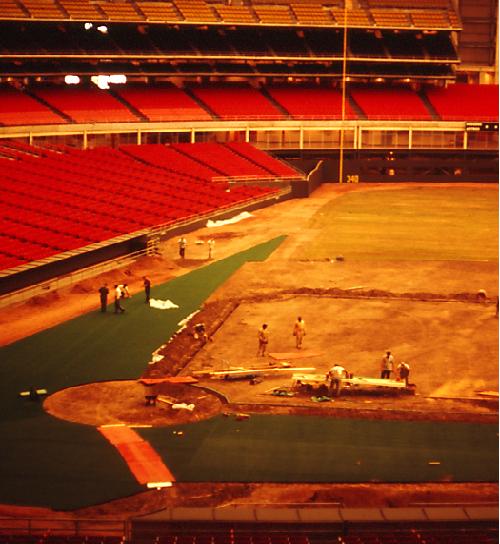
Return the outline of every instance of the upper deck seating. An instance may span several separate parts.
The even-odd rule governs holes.
[[[410,21],[409,16],[407,12],[391,10],[376,9],[372,9],[371,13],[376,25],[380,27],[386,27],[391,28],[404,27],[408,28],[410,25]]]
[[[209,22],[216,22],[218,19],[216,13],[212,9],[210,5],[203,0],[175,0],[175,4],[178,9],[186,20],[193,22],[200,22],[204,23]]]
[[[371,21],[367,11],[363,9],[349,9],[347,12],[347,25],[350,26],[363,26],[361,27],[371,26]],[[344,21],[345,13],[343,8],[333,7],[331,11],[337,24],[344,25]]]
[[[297,21],[301,24],[306,25],[331,25],[333,21],[330,11],[323,9],[322,4],[307,4],[293,3],[290,4]]]
[[[139,12],[135,10],[133,4],[123,3],[115,3],[101,2],[99,5],[106,15],[110,20],[119,21],[137,21],[140,17]]]
[[[8,87],[2,87],[0,90],[0,123],[4,125],[22,125],[45,124],[61,124],[66,122],[64,118],[55,113],[46,106],[30,96],[14,88]]]
[[[388,88],[360,87],[351,87],[350,92],[351,96],[357,104],[366,115],[368,119],[393,119],[432,120],[432,116],[423,102],[416,92],[408,88]]]
[[[260,5],[254,4],[254,10],[260,22],[264,24],[281,25],[290,25],[295,23],[288,5]]]
[[[258,90],[246,85],[217,85],[213,86],[192,87],[191,92],[211,110],[222,119],[234,118],[271,119],[279,119],[283,118],[283,114]]]
[[[340,119],[342,114],[342,94],[339,90],[330,88],[303,86],[305,87],[285,86],[267,87],[267,89],[270,95],[294,118]],[[351,119],[358,118],[347,102],[345,111],[346,118]]]
[[[211,120],[212,116],[202,108],[188,95],[183,91],[172,85],[160,85],[151,86],[141,85],[128,85],[115,91],[120,96],[140,112],[151,121],[181,121],[204,120]]]
[[[42,87],[34,91],[34,94],[73,119],[76,123],[101,122],[131,122],[140,120],[131,111],[105,90],[98,89],[97,87],[69,87],[65,88],[55,87]]]
[[[214,6],[220,18],[226,23],[248,23],[253,24],[257,22],[255,15],[250,10],[248,6],[230,5],[223,5],[222,4]]]
[[[427,97],[443,121],[498,121],[499,110],[498,109],[498,96],[499,90],[498,85],[454,84],[453,84],[445,88],[428,87],[425,91]]]
[[[163,22],[170,21],[179,21],[183,19],[179,12],[175,9],[174,5],[169,2],[147,1],[142,0],[134,2],[138,8],[145,16],[148,21],[158,21]]]
[[[64,18],[65,14],[60,8],[54,0],[23,0],[22,4],[29,12],[32,17],[38,19],[57,19]]]
[[[2,14],[2,18],[8,19],[11,18],[16,18],[14,19],[29,17],[15,0],[0,0],[0,13]]]
[[[90,21],[96,21],[105,19],[104,13],[97,8],[95,4],[87,2],[83,2],[82,0],[60,0],[60,4],[66,11],[72,19]]]
[[[413,24],[416,28],[429,29],[445,29],[450,28],[450,22],[446,12],[440,11],[434,11],[429,10],[425,11],[411,11],[411,17]]]

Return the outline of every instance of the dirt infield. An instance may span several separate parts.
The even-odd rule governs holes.
[[[308,200],[289,201],[253,213],[253,218],[214,230],[205,228],[188,235],[188,241],[205,240],[209,234],[216,239],[215,258],[222,258],[286,232],[288,238],[266,262],[248,262],[210,297],[192,323],[203,321],[212,340],[205,344],[194,337],[190,325],[161,351],[170,365],[160,362],[145,368],[144,376],[157,377],[239,367],[271,368],[277,363],[268,357],[256,357],[256,331],[264,321],[270,325],[270,352],[296,352],[292,330],[293,321],[301,314],[308,326],[303,349],[321,353],[314,357],[293,360],[293,365],[313,367],[322,374],[338,361],[356,375],[378,377],[381,356],[390,347],[398,363],[406,360],[411,366],[410,381],[416,384],[416,396],[370,395],[345,395],[324,405],[313,402],[310,394],[296,393],[289,398],[270,395],[272,387],[289,387],[291,372],[265,377],[261,381],[201,379],[197,387],[162,385],[161,394],[197,406],[193,412],[173,412],[166,403],[145,407],[141,385],[130,381],[93,384],[57,392],[43,403],[48,412],[59,418],[95,426],[112,423],[168,425],[209,417],[221,411],[322,414],[326,416],[492,422],[498,420],[497,401],[481,394],[486,391],[498,391],[498,320],[495,314],[495,302],[498,291],[498,262],[367,262],[331,259],[318,261],[300,261],[300,249],[315,232],[306,228],[307,220],[326,202],[348,191],[392,190],[394,186],[329,186],[320,187]],[[423,498],[440,502],[497,500],[497,484],[442,484],[414,486],[278,485],[179,485],[174,491],[150,492],[94,509],[86,509],[79,514],[152,511],[168,504],[208,505],[233,503],[314,502],[335,502],[340,495],[343,503],[352,506],[404,506]],[[132,294],[141,290],[143,274],[148,274],[156,285],[208,262],[204,244],[189,244],[186,261],[177,260],[175,239],[164,243],[162,257],[140,261],[128,269],[107,274],[37,300],[0,311],[0,323],[2,345],[98,307],[97,290],[102,281],[115,282],[126,276]],[[43,324],[34,308],[45,310]],[[477,296],[480,288],[487,292],[486,298]]]

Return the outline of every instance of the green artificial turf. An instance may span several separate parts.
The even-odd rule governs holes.
[[[204,421],[175,427],[140,429],[140,434],[154,446],[179,481],[300,482],[421,482],[438,481],[473,482],[498,481],[497,426],[492,424],[384,421],[377,420],[339,419],[305,416],[254,415],[247,420],[238,421],[233,417],[218,416]]]
[[[50,507],[57,510],[70,510],[136,494],[144,489],[133,477],[128,466],[113,446],[93,427],[58,420],[49,416],[27,401],[17,409],[25,418],[0,422],[0,433],[2,444],[0,455],[0,502],[6,504],[38,506]]]
[[[152,288],[152,298],[169,299],[179,305],[179,309],[162,311],[151,308],[144,303],[144,295],[140,293],[125,301],[126,313],[122,315],[99,312],[99,299],[96,291],[96,310],[87,314],[4,347],[0,348],[0,482],[0,503],[45,506],[60,509],[70,509],[103,502],[135,493],[141,489],[116,450],[92,427],[74,424],[55,419],[44,412],[40,403],[18,397],[18,393],[32,386],[46,389],[51,393],[66,387],[95,381],[138,378],[147,366],[153,351],[166,341],[179,328],[178,322],[196,310],[210,294],[244,263],[250,260],[263,260],[286,238],[282,236]],[[34,306],[33,311],[41,312],[39,318],[43,320],[43,311]]]
[[[308,226],[319,231],[316,239],[300,248],[294,256],[303,259],[324,259],[342,255],[350,259],[385,260],[498,260],[498,187],[491,188],[473,187],[415,187],[391,190],[354,192],[345,194],[325,204],[313,217]]]

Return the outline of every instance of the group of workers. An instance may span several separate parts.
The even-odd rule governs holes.
[[[186,255],[186,249],[188,244],[187,240],[184,236],[180,236],[182,237],[178,239],[179,255],[181,259],[185,259]],[[213,259],[213,255],[215,243],[214,239],[210,238],[207,242],[208,252],[208,258],[209,260]],[[196,243],[202,243],[201,241]]]
[[[381,379],[390,379],[394,371],[394,358],[390,350],[387,350],[381,361]],[[397,370],[399,379],[405,382],[405,385],[408,386],[408,379],[410,371],[410,367],[408,363],[402,361],[402,362],[398,364],[396,370]]]
[[[258,330],[258,345],[257,356],[264,356],[267,354],[267,350],[269,341],[269,331],[268,324],[264,323]],[[306,335],[306,329],[305,322],[300,315],[295,322],[293,326],[292,334],[295,338],[296,348],[301,350],[304,336]]]
[[[342,385],[342,380],[353,377],[352,373],[348,372],[344,367],[337,363],[335,363],[326,374],[329,381],[329,390],[334,396],[339,396]],[[390,350],[387,350],[382,359],[381,366],[381,379],[390,379],[394,371],[394,358]],[[397,374],[396,380],[400,381],[404,381],[406,388],[409,384],[410,365],[403,361],[396,366]]]
[[[329,391],[338,397],[343,379],[349,378],[353,376],[340,364],[336,363],[328,372],[327,377],[330,383]],[[391,379],[395,369],[394,357],[389,349],[384,354],[381,363],[381,379]],[[258,343],[257,356],[266,356],[269,342],[269,327],[266,322],[258,329]],[[294,323],[292,333],[295,338],[296,348],[301,349],[304,336],[306,335],[306,328],[304,320],[300,315]],[[405,386],[408,387],[408,380],[410,372],[410,368],[409,364],[405,362],[400,362],[396,368],[398,375],[397,379],[405,382]]]
[[[127,283],[114,285],[114,314],[120,314],[125,312],[125,308],[122,306],[121,301],[126,298],[130,298],[130,294]],[[98,290],[100,298],[100,307],[102,313],[107,312],[108,298],[110,291],[106,282]],[[149,304],[151,288],[151,281],[148,276],[143,276],[143,283],[145,295],[145,302]]]

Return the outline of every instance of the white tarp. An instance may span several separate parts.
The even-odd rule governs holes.
[[[208,220],[206,226],[209,227],[217,227],[235,223],[248,218],[253,217],[253,215],[248,212],[244,211],[238,215],[233,217],[226,220],[220,220],[216,221]]]
[[[169,300],[150,299],[150,307],[162,310],[172,309],[179,308],[179,306],[174,303],[170,300]]]

